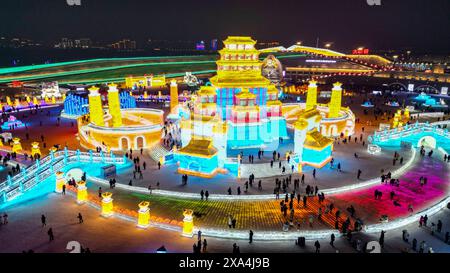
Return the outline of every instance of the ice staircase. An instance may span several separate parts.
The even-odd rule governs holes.
[[[162,157],[169,153],[169,151],[159,143],[153,146],[152,146],[148,153],[150,157],[151,158],[156,162],[158,162],[160,159]]]

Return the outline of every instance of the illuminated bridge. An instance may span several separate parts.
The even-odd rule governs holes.
[[[293,45],[287,48],[281,47],[277,47],[262,49],[261,52],[294,52],[307,54],[313,56],[326,58],[337,59],[341,59],[358,64],[373,68],[381,69],[385,67],[390,67],[393,63],[387,59],[377,55],[354,55],[346,54],[332,50],[324,48],[320,48],[304,46],[300,45]]]
[[[74,151],[65,149],[64,151],[52,152],[41,160],[36,160],[36,163],[26,168],[22,168],[21,172],[12,177],[8,176],[7,180],[0,183],[0,207],[4,207],[13,201],[20,199],[42,184],[48,184],[43,182],[51,181],[51,178],[55,179],[55,173],[72,163],[94,163],[107,164],[124,165],[128,160],[124,157],[117,157],[113,154],[95,153],[91,151],[87,152]]]
[[[375,132],[375,134],[369,137],[369,142],[380,146],[391,147],[401,147],[405,143],[411,144],[412,147],[420,147],[422,146],[434,149],[437,148],[446,153],[450,153],[450,133],[447,129],[439,128],[439,124],[420,123],[416,122],[415,124],[405,126],[389,130]]]

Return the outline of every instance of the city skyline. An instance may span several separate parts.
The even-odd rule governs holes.
[[[263,42],[276,41],[285,46],[301,40],[303,44],[313,46],[317,44],[322,47],[327,43],[332,43],[332,47],[338,50],[348,50],[362,46],[376,49],[411,48],[415,50],[434,51],[446,50],[450,45],[450,32],[444,27],[450,25],[450,19],[446,11],[450,10],[450,2],[439,0],[432,3],[423,0],[409,1],[383,1],[381,6],[370,6],[364,1],[355,0],[340,2],[327,0],[312,2],[286,0],[280,4],[264,1],[240,3],[234,0],[213,4],[203,1],[173,1],[169,3],[152,3],[134,0],[122,5],[120,1],[81,1],[81,6],[69,6],[65,1],[41,2],[37,3],[27,0],[2,3],[4,7],[0,13],[0,36],[15,36],[48,42],[59,40],[63,37],[74,38],[88,38],[94,41],[116,41],[126,38],[137,41],[138,46],[150,39],[175,41],[180,40],[196,41],[217,39],[221,40],[227,35],[248,34]],[[22,22],[26,19],[29,23],[25,28]],[[169,8],[176,4],[177,9]],[[52,15],[43,16],[44,12]],[[58,22],[57,29],[54,22]]]

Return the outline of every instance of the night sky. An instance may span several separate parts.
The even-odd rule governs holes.
[[[326,42],[334,42],[334,48],[347,50],[360,46],[378,49],[396,49],[408,47],[428,51],[450,51],[450,0],[381,0],[381,6],[369,6],[365,0],[218,0],[81,0],[81,6],[74,7],[67,5],[66,0],[2,0],[0,10],[0,36],[29,38],[45,41],[58,40],[62,37],[77,38],[88,37],[95,41],[110,41],[123,38],[131,38],[141,42],[148,39],[191,40],[208,40],[214,38],[222,39],[229,35],[250,35],[259,41],[279,41],[287,47],[299,39],[306,45],[315,45],[316,38],[320,36],[321,46]]]

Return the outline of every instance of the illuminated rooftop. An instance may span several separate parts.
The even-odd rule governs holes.
[[[217,152],[217,150],[213,145],[212,141],[207,139],[204,139],[192,138],[188,145],[182,148],[178,151],[178,153],[203,156],[208,157],[214,156]]]
[[[256,44],[256,40],[254,40],[249,36],[228,36],[228,38],[222,42],[224,42],[224,44],[252,44],[252,45]]]

